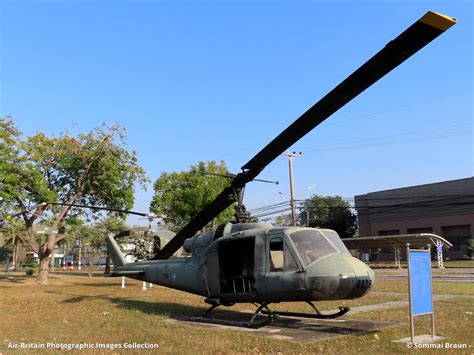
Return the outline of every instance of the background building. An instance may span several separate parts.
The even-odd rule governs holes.
[[[359,236],[366,236],[389,235],[416,233],[432,233],[440,235],[454,245],[445,255],[452,259],[460,259],[473,256],[469,244],[474,235],[474,177],[468,178],[422,185],[394,189],[368,193],[364,195],[355,196],[355,207],[357,211],[359,223]]]

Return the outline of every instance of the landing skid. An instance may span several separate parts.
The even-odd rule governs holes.
[[[269,324],[273,321],[274,317],[273,311],[268,307],[268,303],[253,304],[257,306],[257,310],[253,314],[250,321],[238,321],[226,320],[215,318],[209,317],[209,314],[216,308],[222,304],[214,303],[207,309],[203,316],[196,320],[203,322],[210,323],[215,323],[225,325],[242,327],[251,328],[259,328]],[[264,308],[267,313],[267,318],[257,320],[258,313],[263,313],[262,311]]]
[[[329,314],[325,314],[321,313],[313,303],[307,300],[307,303],[315,310],[315,314],[310,313],[294,312],[273,312],[272,311],[273,315],[282,316],[297,317],[317,319],[334,319],[342,316],[347,313],[351,309],[348,307],[339,307],[339,311],[334,313]],[[267,310],[263,310],[262,313],[265,314],[269,314]]]
[[[263,302],[261,303],[253,303],[257,308],[249,321],[237,321],[227,320],[209,317],[209,314],[216,308],[222,304],[212,303],[201,318],[195,318],[195,320],[208,323],[215,323],[225,325],[252,328],[259,328],[272,323],[277,316],[299,317],[317,319],[332,319],[337,318],[347,313],[351,309],[348,307],[339,307],[339,311],[331,314],[322,314],[312,302],[309,301],[305,302],[312,307],[315,313],[289,312],[283,312],[273,311],[268,307],[270,303]],[[257,319],[258,314],[267,315],[264,319]],[[232,303],[225,306],[233,305]]]

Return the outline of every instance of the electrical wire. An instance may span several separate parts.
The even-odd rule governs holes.
[[[370,142],[357,144],[353,144],[339,143],[339,146],[327,147],[322,146],[316,147],[311,148],[301,149],[302,152],[323,151],[330,151],[351,149],[372,147],[375,146],[380,146],[411,142],[415,142],[456,136],[468,134],[472,134],[473,130],[471,129],[469,130],[461,130],[453,132],[439,133],[434,135],[406,138],[397,139],[393,139],[388,141],[378,142]],[[378,138],[372,138],[371,140],[383,139],[383,137]]]
[[[385,139],[393,138],[397,138],[403,136],[422,133],[426,133],[440,131],[446,131],[447,129],[465,127],[469,127],[473,125],[470,121],[469,123],[462,123],[441,127],[435,128],[408,132],[391,135],[384,136],[372,138],[368,138],[348,141],[339,143],[328,144],[320,146],[313,146],[303,147],[300,149],[306,149],[321,148],[342,145],[340,144],[363,143],[370,141]]]
[[[346,206],[310,205],[310,208],[328,209],[332,210],[339,209],[345,209],[356,210],[362,212],[366,210],[372,210],[371,214],[384,213],[396,209],[418,208],[443,207],[463,206],[474,205],[473,201],[461,202],[458,201],[448,202],[454,198],[444,199],[430,201],[426,201],[391,204],[385,204],[378,206],[369,206],[355,207],[350,205]],[[287,208],[277,208],[279,209],[271,208],[267,209],[261,208],[259,213],[253,213],[254,210],[250,211],[254,217],[258,218],[272,215],[284,212],[290,211],[292,207],[288,206]],[[308,208],[303,202],[300,202],[296,204],[296,208],[300,210]],[[375,210],[384,209],[381,211],[375,211]],[[467,196],[470,197],[474,197],[474,196]],[[430,202],[432,203],[425,203]]]
[[[467,88],[457,91],[451,92],[434,97],[429,98],[411,102],[397,106],[392,107],[387,109],[375,112],[363,114],[355,116],[340,120],[334,120],[328,123],[334,125],[344,123],[348,121],[360,120],[368,117],[375,116],[386,113],[409,107],[425,103],[434,101],[448,97],[472,91],[472,88]]]

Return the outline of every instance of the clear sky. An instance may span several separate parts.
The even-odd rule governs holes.
[[[265,145],[325,94],[426,12],[432,10],[458,18],[457,24],[343,108],[291,148],[304,154],[294,162],[296,198],[302,199],[314,194],[352,196],[379,190],[473,176],[473,6],[470,0],[430,1],[220,1],[41,1],[1,0],[0,95],[0,115],[11,115],[25,135],[41,130],[51,135],[63,131],[84,132],[104,122],[121,122],[128,131],[128,148],[137,151],[140,162],[153,182],[162,172],[181,171],[200,160],[224,160],[234,173]],[[259,177],[281,181],[279,186],[260,183],[250,183],[246,192],[246,205],[251,209],[289,199],[287,159],[279,157]],[[153,191],[151,184],[148,191],[137,191],[135,210],[147,212]]]

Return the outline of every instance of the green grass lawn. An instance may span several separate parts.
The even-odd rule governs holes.
[[[168,322],[169,318],[192,315],[199,316],[207,307],[201,297],[157,286],[145,291],[141,291],[141,283],[127,278],[127,288],[120,289],[120,278],[87,277],[83,274],[63,273],[50,274],[50,284],[42,287],[36,285],[33,278],[15,273],[10,280],[4,275],[0,276],[0,353],[17,353],[7,349],[8,343],[32,342],[79,343],[156,343],[160,345],[160,353],[199,353],[203,352],[222,353],[230,352],[239,353],[308,353],[321,352],[336,353],[375,352],[379,353],[408,352],[405,348],[392,344],[392,340],[409,336],[408,311],[406,307],[374,312],[357,313],[350,317],[396,321],[401,324],[394,328],[386,328],[364,335],[350,336],[308,344],[298,344],[287,341],[270,339],[252,332],[221,330],[178,323]],[[470,284],[434,282],[435,294],[461,294],[465,296],[435,302],[438,332],[453,343],[467,343],[473,345],[472,332],[474,305],[474,286]],[[321,309],[337,309],[339,305],[356,306],[398,300],[406,300],[406,287],[402,281],[377,281],[373,292],[358,300],[339,302],[320,302]],[[416,318],[416,334],[429,333],[430,316]],[[309,311],[304,304],[283,303],[273,307],[280,310]],[[253,311],[254,307],[250,305],[240,305],[232,309]],[[131,350],[125,353],[144,353],[153,351]],[[98,352],[95,351],[81,351],[81,354]],[[44,349],[31,352],[45,353]],[[103,353],[118,353],[103,350]]]

